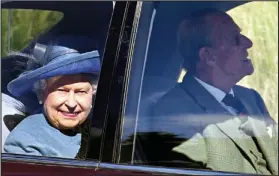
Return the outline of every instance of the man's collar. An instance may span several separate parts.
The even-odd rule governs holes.
[[[213,86],[208,84],[194,76],[194,77],[208,92],[213,95],[215,99],[219,102],[222,102],[223,98],[225,97],[226,93],[219,89]],[[229,93],[230,95],[231,93],[234,97],[234,93],[232,89],[231,89]]]

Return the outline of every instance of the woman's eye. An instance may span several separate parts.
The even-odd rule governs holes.
[[[63,89],[56,89],[60,92],[65,92],[67,90]]]
[[[79,91],[76,93],[83,94],[88,93],[85,91]]]

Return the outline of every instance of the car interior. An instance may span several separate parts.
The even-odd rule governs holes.
[[[88,52],[97,49],[102,57],[104,49],[109,25],[113,9],[113,2],[111,1],[102,2],[94,1],[81,1],[83,2],[73,1],[69,2],[65,1],[40,1],[36,2],[26,1],[9,1],[7,2],[1,2],[2,9],[30,9],[54,11],[63,12],[63,18],[53,27],[39,36],[38,38],[31,41],[29,45],[21,50],[21,52],[28,54],[32,53],[32,49],[36,43],[47,44],[55,38],[64,36],[71,37],[86,37],[91,39],[92,43],[88,43],[87,47],[73,46],[80,52]],[[26,58],[21,56],[9,56],[9,55],[1,59],[1,63],[2,67],[1,71],[2,79],[1,92],[14,98],[7,89],[7,84],[18,76],[26,68],[23,65],[19,67],[18,63],[26,63]],[[10,131],[26,116],[16,114],[10,114],[2,118],[2,125],[7,126]],[[22,101],[27,108],[30,101],[34,106],[33,102],[37,102],[36,94],[30,94],[27,99],[19,97],[15,99]]]
[[[133,98],[129,98],[129,104],[137,104],[139,101],[139,115],[137,115],[137,111],[129,109],[130,105],[126,105],[125,122],[137,118],[137,128],[135,133],[134,126],[129,129],[125,129],[123,135],[125,139],[123,137],[123,162],[127,162],[131,157],[129,156],[133,149],[128,147],[136,145],[134,162],[155,165],[162,165],[162,160],[166,166],[174,165],[177,167],[185,167],[185,164],[189,167],[201,167],[198,165],[194,166],[189,163],[179,163],[185,159],[176,153],[171,152],[172,148],[180,144],[183,140],[179,138],[173,138],[167,134],[159,135],[160,139],[155,140],[154,136],[158,133],[155,128],[157,123],[150,118],[150,111],[155,103],[167,92],[178,83],[178,78],[182,70],[181,66],[183,61],[182,57],[176,50],[176,33],[179,23],[187,14],[200,9],[213,7],[223,11],[227,11],[247,2],[242,1],[226,2],[220,2],[208,1],[206,2],[156,2],[156,13],[153,24],[145,67],[140,100]],[[138,76],[131,74],[131,78],[129,83],[129,87],[137,87],[132,84],[138,84],[139,80],[133,78],[138,78]],[[161,153],[168,153],[166,158],[162,158]],[[136,142],[134,143],[131,136],[136,136]],[[171,159],[171,163],[165,160]],[[171,126],[167,128],[172,128],[176,126]],[[177,158],[178,162],[173,161]],[[146,131],[149,133],[147,137]],[[170,144],[167,147],[166,143]]]

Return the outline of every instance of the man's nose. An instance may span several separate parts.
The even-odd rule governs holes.
[[[70,108],[75,108],[77,105],[75,94],[73,91],[70,91],[68,94],[67,100],[65,104]]]
[[[247,37],[243,35],[242,40],[242,45],[246,48],[251,48],[253,46],[253,42]]]

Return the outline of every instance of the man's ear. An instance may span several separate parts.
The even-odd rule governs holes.
[[[210,66],[214,66],[216,62],[216,57],[211,53],[213,52],[210,48],[206,47],[202,47],[199,51],[199,56],[201,60],[201,62],[205,63]]]

